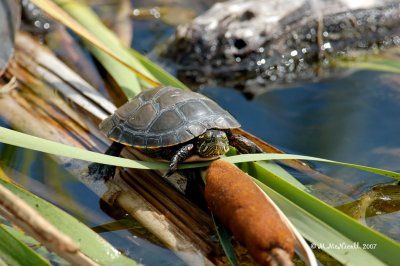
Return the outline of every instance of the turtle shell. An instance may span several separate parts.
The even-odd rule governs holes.
[[[172,87],[161,87],[142,92],[130,101],[126,103],[116,110],[116,112],[101,122],[99,127],[102,132],[115,141],[128,145],[140,148],[155,148],[171,146],[186,142],[197,137],[209,129],[227,129],[240,127],[240,124],[225,110],[212,100],[198,93],[185,91]]]

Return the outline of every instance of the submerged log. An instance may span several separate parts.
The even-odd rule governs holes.
[[[179,63],[178,75],[187,82],[197,84],[214,83],[240,89],[249,94],[259,94],[269,88],[291,82],[310,81],[338,74],[338,70],[332,71],[330,63],[332,57],[359,54],[399,45],[400,5],[398,1],[388,0],[355,1],[347,0],[273,0],[269,1],[259,0],[232,0],[216,3],[206,12],[194,19],[191,23],[182,25],[177,28],[175,37],[164,54]]]

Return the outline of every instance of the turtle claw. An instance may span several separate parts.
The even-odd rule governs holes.
[[[100,180],[104,180],[107,181],[111,178],[113,178],[116,170],[116,167],[111,165],[101,164],[97,163],[93,163],[88,166],[88,171],[89,175],[93,176],[96,181]]]
[[[184,161],[192,155],[194,151],[194,146],[192,143],[188,143],[190,144],[187,144],[178,149],[171,159],[168,170],[164,173],[163,178],[166,178],[170,176],[178,169],[178,165],[179,163]]]
[[[170,176],[175,172],[177,167],[176,166],[174,170],[171,166],[169,169],[168,167],[168,169],[164,174],[162,177],[164,178],[168,178]]]

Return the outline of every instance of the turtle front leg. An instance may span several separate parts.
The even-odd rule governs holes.
[[[108,165],[97,163],[93,163],[88,166],[89,171],[89,175],[95,176],[94,177],[94,179],[97,180],[103,179],[106,181],[114,176],[116,168],[116,166]],[[124,146],[123,144],[114,141],[106,151],[105,154],[117,157],[119,156]]]
[[[179,163],[184,161],[191,156],[194,152],[194,144],[190,143],[188,144],[183,146],[179,149],[176,152],[172,157],[170,161],[170,164],[168,169],[163,176],[165,178],[166,178],[173,174],[177,169]]]
[[[242,154],[262,153],[265,152],[253,142],[245,137],[241,135],[237,134],[233,134],[230,132],[227,133],[229,141],[229,144],[234,147]]]

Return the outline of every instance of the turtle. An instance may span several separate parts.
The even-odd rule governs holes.
[[[230,129],[239,128],[240,124],[234,117],[212,100],[199,93],[183,90],[170,86],[161,86],[161,87],[145,90],[120,107],[111,115],[102,121],[99,125],[100,131],[114,141],[105,153],[106,154],[118,157],[124,146],[131,146],[150,157],[169,161],[169,167],[163,177],[167,177],[176,171],[179,163],[187,161],[202,160],[213,160],[225,154],[229,149],[230,145],[234,147],[241,153],[263,153],[262,149],[248,139],[241,135],[232,133]],[[89,175],[95,175],[97,179],[107,179],[113,177],[115,173],[115,166],[94,163],[89,166]]]

